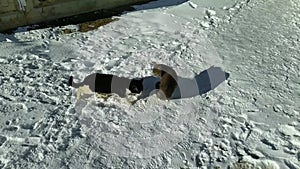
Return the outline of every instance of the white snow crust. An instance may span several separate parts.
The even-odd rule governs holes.
[[[234,168],[277,169],[281,168],[298,169],[300,165],[300,52],[300,2],[296,0],[281,1],[277,0],[266,1],[262,0],[189,0],[159,0],[135,7],[135,11],[122,14],[117,21],[110,23],[95,30],[84,33],[63,34],[61,27],[27,31],[22,28],[12,34],[0,34],[0,168],[79,168],[191,168]],[[153,94],[131,105],[123,98],[113,95],[106,100],[92,96],[81,100],[76,100],[76,89],[69,87],[67,83],[70,75],[74,76],[75,81],[80,81],[86,76],[95,72],[112,74],[129,78],[139,78],[151,76],[153,63],[162,63],[173,67],[179,76],[178,85],[172,100],[166,101],[160,100]],[[149,79],[145,82],[150,93],[158,79]],[[76,29],[78,25],[67,25],[68,28]]]

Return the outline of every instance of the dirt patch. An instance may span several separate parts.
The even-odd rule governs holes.
[[[119,20],[118,18],[103,18],[105,19],[101,19],[94,21],[87,22],[79,24],[79,31],[81,32],[85,32],[96,29],[101,26],[105,25],[111,22],[113,22]]]
[[[73,16],[55,20],[54,21],[42,23],[38,24],[38,26],[33,28],[34,29],[39,29],[43,28],[60,26],[73,25],[78,25],[79,27],[79,32],[85,32],[96,29],[101,26],[105,25],[111,22],[118,20],[117,18],[111,18],[114,16],[119,16],[122,12],[127,11],[131,11],[134,9],[131,7],[123,7],[118,9],[110,10],[105,10],[97,11],[89,13]],[[67,29],[63,29],[63,32],[66,34],[72,33],[77,31],[78,30]]]
[[[120,19],[117,18],[103,18],[105,19],[100,19],[93,21],[86,22],[78,24],[79,29],[77,30],[67,28],[63,29],[62,30],[64,34],[69,34],[75,32],[86,32],[97,29],[98,28],[102,26],[118,20]]]

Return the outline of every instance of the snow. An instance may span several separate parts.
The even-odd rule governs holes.
[[[284,3],[278,0],[269,1],[257,0],[222,0],[206,1],[202,0],[184,1],[159,0],[135,7],[136,11],[118,16],[119,20],[89,32],[81,33],[63,34],[59,27],[28,31],[21,28],[15,33],[10,35],[0,34],[0,164],[1,168],[216,168],[295,168],[300,168],[300,121],[299,117],[300,75],[299,42],[300,28],[299,1],[291,0]],[[92,96],[81,100],[76,100],[76,90],[67,86],[68,76],[73,75],[76,81],[80,81],[86,76],[94,72],[107,73],[130,78],[138,78],[151,76],[153,63],[164,63],[174,68],[179,77],[178,82],[179,86],[174,93],[173,100],[165,101],[157,99],[153,91],[157,78],[149,77],[144,83],[149,96],[132,105],[115,94],[106,100]],[[67,26],[76,29],[76,24]]]
[[[197,4],[193,3],[194,2],[189,1],[189,5],[193,8],[197,8]]]

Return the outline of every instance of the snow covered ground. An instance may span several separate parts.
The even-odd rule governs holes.
[[[0,168],[145,168],[285,168],[296,169],[300,168],[300,52],[300,2],[296,0],[281,1],[277,0],[215,0],[211,1],[199,0],[161,0],[136,7],[137,11],[123,14],[118,20],[93,31],[82,33],[62,34],[62,28],[52,28],[20,32],[8,35],[0,34]],[[107,100],[91,97],[86,100],[76,100],[75,96],[76,90],[68,87],[66,82],[71,74],[78,82],[87,75],[95,72],[108,73],[131,78],[151,76],[151,69],[154,62],[167,64],[174,68],[182,80],[181,92],[186,94],[185,98],[164,101],[158,100],[154,94],[130,106],[124,99],[112,95]],[[189,88],[190,83],[199,87]],[[75,24],[67,27],[76,29]]]

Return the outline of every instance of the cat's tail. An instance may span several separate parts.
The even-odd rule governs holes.
[[[83,85],[80,83],[74,83],[73,80],[73,76],[70,76],[68,83],[68,85],[74,87],[74,88],[78,88]]]

